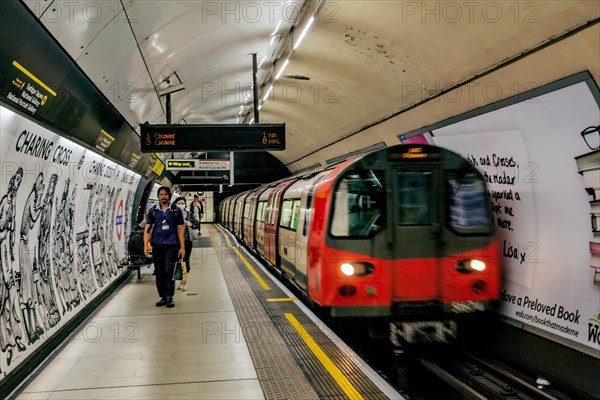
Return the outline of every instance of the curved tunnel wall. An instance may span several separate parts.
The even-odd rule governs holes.
[[[140,195],[135,193],[147,183],[141,176],[71,141],[0,105],[0,153],[2,157],[0,187],[0,247],[1,251],[0,300],[0,384],[64,326],[81,312],[84,307],[100,295],[125,272],[119,264],[126,254],[127,238],[131,229],[133,211],[139,209]]]

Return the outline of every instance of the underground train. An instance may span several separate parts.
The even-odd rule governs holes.
[[[354,157],[313,172],[301,174],[224,199],[220,205],[220,223],[280,274],[300,289],[309,301],[328,310],[331,316],[339,318],[362,318],[385,317],[412,320],[435,319],[454,314],[462,314],[485,310],[500,295],[500,257],[485,180],[481,173],[467,160],[454,152],[436,146],[401,144]]]

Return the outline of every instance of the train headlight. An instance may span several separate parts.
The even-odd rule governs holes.
[[[367,275],[373,272],[374,267],[371,263],[363,262],[354,262],[350,263],[346,262],[340,265],[340,270],[344,275],[349,276],[362,276]]]
[[[486,270],[486,265],[483,261],[476,259],[465,259],[457,263],[457,270],[463,273],[482,272]]]

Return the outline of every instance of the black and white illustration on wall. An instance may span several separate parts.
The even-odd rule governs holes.
[[[115,240],[115,222],[118,213],[116,205],[125,203],[131,207],[133,190],[101,183],[89,183],[82,187],[69,178],[61,182],[57,173],[47,176],[40,172],[26,184],[23,169],[19,168],[10,177],[6,193],[2,195],[0,205],[0,246],[1,250],[0,303],[0,371],[4,375],[21,352],[25,356],[33,345],[39,344],[51,336],[63,319],[76,311],[97,292],[120,274],[119,266],[126,245],[125,240]],[[118,222],[126,230],[130,230],[130,218]],[[97,254],[93,254],[90,248],[97,245]],[[84,224],[78,226],[77,215]],[[126,195],[126,199],[121,198],[122,193]]]
[[[20,277],[19,269],[15,262],[15,256],[14,251],[15,247],[16,219],[16,197],[23,178],[23,171],[20,167],[9,181],[7,193],[3,195],[0,201],[0,249],[1,253],[0,264],[1,275],[0,290],[0,349],[6,358],[6,364],[10,365],[15,351],[24,351],[26,348],[22,341],[23,333],[19,309],[18,293]]]
[[[72,313],[98,290],[119,274],[118,265],[124,251],[124,244],[114,240],[116,205],[124,188],[101,184],[90,184],[78,191],[78,185],[70,179],[60,182],[58,174],[51,174],[48,178],[40,171],[30,185],[25,185],[23,179],[23,169],[19,168],[9,179],[7,193],[3,195],[0,204],[0,246],[2,254],[1,262],[0,309],[0,349],[2,356],[0,366],[10,367],[19,353],[28,353],[28,347],[48,338],[66,314]],[[77,205],[83,208],[84,224],[77,233]],[[93,265],[90,242],[98,246],[97,262]],[[133,190],[127,190],[127,205],[131,204]],[[124,229],[129,230],[130,218],[124,221]],[[83,202],[77,202],[78,192],[82,195]],[[18,205],[23,204],[22,210]]]
[[[137,174],[5,108],[0,105],[0,160],[0,300],[0,383],[77,315],[94,299],[125,271],[119,267],[126,253],[126,233],[130,230],[134,194],[141,177]]]

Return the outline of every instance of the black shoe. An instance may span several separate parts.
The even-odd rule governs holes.
[[[157,307],[159,307],[167,305],[167,299],[164,297],[162,297],[161,300],[159,300],[156,304]]]
[[[166,303],[166,307],[168,308],[172,308],[176,305],[173,302],[172,297],[167,297]]]
[[[26,350],[26,349],[25,345],[22,343],[20,337],[18,339],[17,337],[15,341],[18,351],[21,352]]]
[[[37,341],[38,339],[39,341],[39,335],[35,332],[31,332],[29,333],[28,334],[28,344],[31,345]]]

